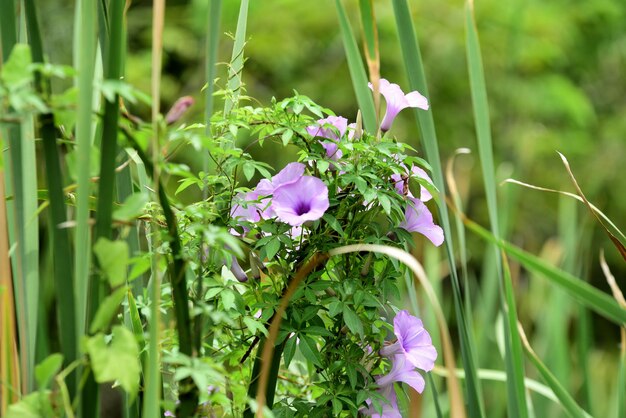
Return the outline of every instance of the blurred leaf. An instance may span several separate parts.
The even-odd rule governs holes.
[[[109,326],[113,318],[119,310],[127,291],[127,287],[120,287],[102,301],[98,307],[98,309],[90,325],[90,333],[95,333],[101,331],[105,331]]]
[[[363,326],[361,321],[357,314],[348,306],[344,304],[343,309],[343,317],[346,324],[352,333],[358,335],[362,337],[363,335]]]
[[[124,241],[111,241],[106,238],[100,237],[96,243],[93,250],[98,260],[100,267],[105,274],[109,281],[110,286],[114,288],[125,283],[127,276],[127,267],[129,263],[129,251],[128,244]]]
[[[63,356],[59,353],[54,353],[49,356],[40,363],[35,367],[35,378],[36,378],[39,390],[47,389],[51,381],[61,368],[63,361]]]
[[[115,209],[113,213],[113,219],[120,221],[130,221],[140,216],[145,214],[145,207],[149,200],[149,195],[145,192],[137,192],[127,197],[123,204]]]
[[[0,77],[10,90],[14,90],[32,81],[33,77],[29,67],[32,63],[30,48],[27,44],[15,44],[12,50],[8,60],[5,62],[0,71]]]
[[[108,346],[105,340],[105,335],[101,333],[87,339],[86,343],[86,347],[95,379],[98,383],[113,382],[117,382],[129,395],[131,399],[134,399],[139,388],[140,369],[139,358],[139,349],[133,333],[124,327],[120,325],[113,327],[112,340]]]

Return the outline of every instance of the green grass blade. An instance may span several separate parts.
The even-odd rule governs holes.
[[[77,8],[80,12],[80,24],[75,35],[78,39],[76,55],[80,60],[75,64],[78,68],[78,89],[79,93],[77,107],[76,133],[77,171],[75,253],[75,278],[77,303],[76,316],[78,332],[82,334],[86,328],[88,304],[89,272],[91,261],[91,227],[89,223],[89,205],[91,194],[91,183],[90,165],[93,139],[92,134],[92,112],[94,67],[96,40],[96,4],[92,1],[81,1]]]
[[[37,217],[32,208],[37,205],[36,190],[36,175],[29,171],[36,169],[34,137],[31,131],[29,136],[23,130],[25,123],[32,127],[32,119],[29,117],[27,122],[10,126],[0,134],[5,134],[8,139],[10,162],[5,168],[0,166],[0,170],[13,170],[7,177],[7,182],[11,181],[11,190],[14,198],[12,203],[7,202],[8,213],[14,226],[13,239],[17,244],[17,249],[13,258],[14,273],[13,277],[20,346],[24,388],[29,391],[34,390],[33,370],[35,362],[36,324],[39,288],[38,265],[38,232]],[[0,32],[2,55],[2,61],[6,62],[17,41],[15,4],[13,0],[0,0]]]
[[[465,222],[467,227],[482,238],[497,245],[512,257],[518,261],[527,269],[532,272],[540,274],[547,279],[566,291],[583,305],[619,325],[626,323],[626,309],[624,309],[610,296],[569,273],[548,264],[543,260],[538,257],[533,255],[506,241],[497,239],[488,231],[472,221],[466,219]]]
[[[377,132],[376,115],[371,91],[368,86],[368,80],[358,46],[344,8],[340,0],[335,0],[336,7],[338,14],[340,27],[350,74],[359,108],[360,108],[365,128],[368,132],[373,133]]]
[[[495,171],[490,124],[489,109],[479,39],[474,19],[473,2],[469,0],[466,5],[465,12],[466,22],[466,49],[475,124],[481,166],[483,174],[487,204],[491,230],[495,237],[500,238],[497,204]],[[508,413],[510,417],[528,417],[524,385],[524,378],[523,359],[516,331],[517,320],[510,276],[505,270],[502,258],[497,254],[495,260],[499,279],[500,287],[503,291],[508,309],[506,313],[508,320],[505,324],[505,360],[508,373],[512,376],[507,380],[507,401]],[[493,250],[497,252],[495,246]]]
[[[207,136],[211,137],[211,118],[213,113],[214,101],[213,95],[214,89],[214,81],[216,77],[216,67],[221,11],[222,0],[212,0],[208,2],[207,19],[207,32],[208,36],[207,40],[206,61],[206,75],[207,87],[205,90],[205,111],[204,116]],[[208,156],[205,156],[203,170],[207,173],[209,160]]]
[[[45,176],[48,183],[48,189],[50,204],[50,228],[51,246],[53,253],[54,271],[60,341],[65,363],[67,365],[73,362],[77,357],[75,302],[74,292],[66,289],[73,289],[72,256],[68,230],[58,227],[67,221],[63,187],[63,179],[59,159],[53,115],[49,112],[39,115],[39,123],[46,169]],[[26,23],[33,60],[38,63],[44,63],[44,56],[36,9],[33,0],[24,0]],[[49,86],[45,86],[38,72],[35,78],[36,90],[43,95],[47,95]],[[69,393],[73,396],[75,392],[75,383],[72,378],[67,383]]]
[[[464,311],[459,281],[456,270],[456,264],[448,211],[446,205],[439,205],[438,210],[441,223],[446,238],[445,247],[450,269],[454,303],[460,338],[460,342],[463,364],[466,374],[466,392],[469,416],[474,417],[483,417],[482,394],[481,384],[477,376],[477,371],[472,339],[468,327]],[[405,67],[411,90],[418,90],[428,98],[428,91],[420,52],[415,32],[406,0],[393,0],[394,13]],[[432,177],[435,185],[443,196],[446,191],[431,106],[429,111],[414,112],[421,134],[427,159],[432,168]]]
[[[227,89],[229,90],[229,95],[226,96],[224,108],[224,114],[226,118],[233,108],[237,107],[242,86],[242,74],[244,63],[244,51],[246,32],[248,9],[249,0],[242,0],[240,8],[231,60],[228,73]]]
[[[503,281],[505,297],[505,313],[507,317],[508,325],[505,329],[507,333],[508,346],[507,350],[507,389],[509,397],[514,397],[514,403],[509,398],[510,406],[510,412],[509,416],[528,416],[526,404],[525,376],[524,367],[524,356],[519,331],[517,327],[518,320],[516,304],[510,271],[507,260],[503,257]]]
[[[573,418],[591,418],[591,416],[579,406],[567,391],[561,385],[558,380],[542,362],[530,346],[524,334],[520,332],[526,354],[537,370],[554,393],[567,414],[569,416]]]

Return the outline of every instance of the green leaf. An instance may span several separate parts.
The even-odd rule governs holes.
[[[343,317],[346,324],[352,333],[357,334],[363,337],[363,326],[361,321],[357,314],[347,305],[344,305],[343,310]]]
[[[220,298],[222,302],[223,306],[226,311],[237,308],[236,307],[235,300],[235,296],[234,292],[230,289],[225,288],[220,294]]]
[[[284,146],[287,146],[293,136],[293,130],[289,129],[288,129],[281,135],[281,139]]]
[[[112,319],[118,311],[121,304],[127,291],[127,287],[124,286],[119,288],[101,302],[90,326],[90,333],[94,333],[99,331],[103,331],[107,329]]]
[[[249,182],[253,177],[255,172],[255,168],[254,164],[250,162],[246,162],[242,167],[244,175]]]
[[[329,213],[324,213],[323,218],[329,225],[332,229],[339,233],[340,236],[343,237],[344,233],[343,229],[338,221],[334,216]]]
[[[45,359],[39,364],[35,368],[35,378],[36,378],[39,390],[47,389],[50,382],[59,371],[61,369],[63,360],[63,356],[58,353],[54,353],[49,356]]]
[[[4,64],[0,72],[0,77],[7,87],[12,90],[30,82],[33,77],[29,67],[32,61],[30,47],[26,44],[15,44],[8,59]]]
[[[299,334],[300,341],[299,346],[301,352],[306,359],[315,365],[320,367],[322,366],[321,357],[314,339],[308,336],[301,334]]]
[[[124,241],[112,241],[105,238],[99,238],[94,247],[94,252],[98,260],[100,267],[108,279],[111,287],[114,288],[125,283],[127,276],[127,267],[129,263],[129,251],[128,244]]]
[[[145,213],[145,207],[149,200],[149,195],[145,192],[138,192],[128,196],[122,205],[113,211],[113,219],[120,221],[129,221],[137,218]]]
[[[105,340],[105,335],[100,333],[86,340],[86,349],[89,356],[91,365],[95,378],[98,383],[112,382],[116,381],[130,396],[131,400],[135,398],[139,387],[140,370],[139,357],[139,348],[132,332],[122,326],[115,326],[113,329],[112,341],[108,346]]]
[[[296,350],[296,339],[297,341],[296,335],[294,335],[286,341],[283,354],[284,356],[284,364],[287,369],[292,360]]]
[[[263,249],[264,249],[265,255],[268,260],[272,260],[280,248],[280,241],[277,237],[273,237],[265,246]]]
[[[316,162],[316,164],[318,169],[320,173],[323,173],[327,171],[330,165],[329,161],[321,159]]]
[[[383,193],[378,192],[377,195],[379,201],[384,210],[387,215],[390,215],[391,211],[391,203],[389,198]]]
[[[45,390],[45,391],[33,393],[23,397],[19,402],[9,406],[7,413],[5,418],[43,418],[60,416],[60,411],[54,411],[52,407],[53,401],[57,406],[61,399],[50,399],[53,397],[59,397],[58,392],[56,395],[49,390]]]
[[[266,337],[268,336],[268,332],[266,328],[263,324],[263,323],[253,318],[249,317],[244,317],[243,321],[244,323],[248,328],[251,333],[255,334],[259,332],[263,333]]]

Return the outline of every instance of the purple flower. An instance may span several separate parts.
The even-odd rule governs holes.
[[[405,108],[409,107],[416,108],[420,108],[425,110],[429,110],[428,100],[418,92],[416,90],[405,95],[401,88],[396,84],[391,83],[385,79],[380,79],[380,85],[379,83],[380,92],[385,98],[387,105],[386,112],[380,127],[381,130],[385,132],[389,130],[393,121],[398,113]],[[373,85],[369,83],[369,87],[373,90]]]
[[[405,211],[405,220],[400,223],[399,227],[411,232],[417,232],[422,234],[428,238],[435,246],[440,246],[444,240],[443,229],[434,223],[432,215],[424,203],[418,199],[414,198],[409,198],[410,202]]]
[[[337,142],[346,132],[348,125],[346,118],[339,116],[329,116],[326,118],[318,120],[315,125],[312,125],[306,128],[307,132],[312,136],[326,138]]]
[[[297,181],[283,185],[274,190],[271,206],[278,218],[282,221],[294,226],[298,226],[309,220],[316,220],[322,217],[329,206],[328,192],[328,188],[320,179],[310,176],[302,176]]]
[[[348,126],[346,118],[339,116],[330,116],[326,118],[318,120],[315,125],[312,125],[306,128],[307,132],[312,136],[325,138],[330,140],[332,142],[321,142],[321,144],[326,151],[326,156],[336,161],[342,156],[342,151],[338,149],[337,143],[346,133]]]
[[[305,169],[304,163],[293,162],[284,167],[281,171],[272,178],[271,183],[267,180],[261,180],[257,186],[257,190],[261,187],[261,191],[269,191],[268,194],[272,194],[274,190],[283,185],[292,183],[298,180],[303,176]]]
[[[370,398],[366,400],[368,407],[367,409],[363,408],[359,410],[362,414],[376,418],[402,418],[397,403],[397,399],[393,385],[391,384],[386,386],[382,386],[378,391],[383,398],[387,401],[382,404],[382,413],[379,414],[371,404],[372,402]]]
[[[417,391],[418,393],[422,393],[425,387],[425,381],[421,374],[416,371],[416,367],[411,363],[405,355],[401,354],[397,354],[393,356],[392,365],[392,370],[386,375],[377,378],[376,382],[380,387],[393,386],[393,382],[402,382],[407,384]]]
[[[255,223],[263,219],[268,219],[274,216],[270,203],[269,196],[273,194],[275,189],[281,186],[295,182],[303,176],[305,168],[303,164],[295,162],[289,164],[273,177],[271,181],[267,179],[260,180],[255,189],[247,193],[240,193],[235,196],[235,201],[239,202],[231,208],[231,217],[235,219],[240,218],[246,221]]]
[[[430,371],[434,366],[434,362],[437,357],[437,351],[433,345],[429,333],[424,329],[422,321],[418,318],[411,315],[406,310],[402,310],[394,317],[394,333],[397,338],[396,342],[381,349],[380,354],[388,357],[393,356],[393,368],[391,374],[395,372],[399,377],[409,366],[413,368],[417,367],[425,371]],[[398,356],[407,359],[406,364],[398,361]]]
[[[412,166],[409,175],[392,174],[391,178],[395,185],[395,187],[399,194],[412,198],[414,197],[409,188],[409,181],[411,177],[417,177],[425,180],[432,185],[434,183],[425,170],[417,166]],[[433,197],[426,187],[420,185],[420,195],[419,199],[423,202],[429,201]]]

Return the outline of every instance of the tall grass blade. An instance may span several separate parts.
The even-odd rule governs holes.
[[[562,386],[558,380],[542,362],[533,350],[529,343],[520,324],[519,326],[519,333],[527,356],[559,400],[567,415],[573,418],[592,418],[589,414],[581,408],[566,390]]]
[[[495,237],[500,238],[497,204],[495,170],[494,163],[489,111],[483,66],[478,35],[474,20],[473,1],[468,0],[465,7],[466,25],[466,49],[476,133],[480,158],[484,181],[487,204],[491,230]],[[507,380],[507,390],[508,412],[510,417],[527,417],[528,413],[525,400],[523,359],[519,345],[519,341],[516,337],[515,325],[517,321],[514,300],[511,289],[510,277],[504,271],[502,258],[497,254],[495,260],[501,288],[508,307],[508,322],[505,321],[505,360],[508,372],[512,378]],[[499,251],[494,246],[493,251]]]
[[[466,391],[469,417],[483,417],[482,394],[481,384],[477,376],[474,346],[463,307],[463,302],[456,267],[449,216],[446,205],[439,205],[438,210],[441,223],[446,238],[445,247],[450,270],[456,318],[457,319],[463,365],[466,372]],[[428,91],[420,52],[408,5],[406,0],[393,0],[394,13],[405,67],[411,90],[417,90],[428,98]],[[432,175],[434,184],[445,197],[446,191],[431,106],[431,110],[415,112],[424,145],[426,156],[432,168]]]
[[[626,325],[622,325],[620,328],[620,358],[618,372],[618,379],[616,391],[617,407],[617,417],[623,417],[626,413],[626,394],[624,393],[626,388]],[[611,289],[614,298],[621,307],[626,309],[626,300],[615,278],[611,272],[608,265],[605,260],[603,250],[600,253],[600,264],[606,279]]]
[[[379,89],[380,75],[380,60],[378,34],[373,0],[359,0],[360,11],[365,57],[368,68],[369,78],[373,88],[374,107],[378,124],[380,108],[380,93]]]
[[[146,374],[145,393],[142,415],[146,417],[155,417],[160,416],[160,404],[162,387],[161,383],[159,342],[160,314],[159,310],[161,287],[161,277],[156,267],[158,259],[155,252],[152,258],[152,273],[149,292],[151,302],[150,319],[148,323],[149,333],[149,354]],[[160,85],[163,23],[165,11],[165,0],[158,0],[153,3],[152,27],[152,73],[151,77],[152,107],[151,111],[153,133],[152,140],[152,156],[156,166],[145,168],[152,174],[156,188],[158,187],[157,193],[161,193],[161,188],[157,181],[158,175],[157,161],[159,149],[159,123]]]
[[[20,388],[19,370],[20,371],[17,349],[17,336],[13,289],[9,255],[9,237],[7,212],[5,208],[6,195],[4,185],[4,169],[0,163],[0,383],[0,415],[5,416],[9,404],[17,401]]]
[[[211,137],[211,119],[213,112],[214,102],[213,98],[214,86],[214,82],[216,75],[216,67],[221,11],[222,0],[212,0],[208,2],[207,19],[207,32],[206,59],[205,66],[207,86],[205,90],[205,111],[204,116],[207,136]],[[206,173],[208,168],[209,157],[205,155],[203,168]]]
[[[509,255],[521,263],[524,267],[530,271],[541,275],[558,286],[566,291],[583,305],[619,325],[626,323],[626,309],[622,308],[615,300],[608,295],[569,273],[548,264],[543,260],[538,257],[533,255],[506,241],[495,238],[491,233],[477,224],[465,218],[464,221],[468,229],[490,242],[495,244],[502,249]]]
[[[227,117],[233,108],[237,107],[242,86],[242,75],[244,63],[244,50],[246,34],[248,7],[249,0],[242,0],[241,2],[231,60],[228,73],[228,77],[227,88],[229,92],[225,99],[224,112],[224,116]],[[212,81],[209,78],[208,82]]]
[[[28,122],[24,121],[20,124],[10,125],[0,132],[0,136],[6,134],[9,145],[9,157],[6,169],[13,171],[5,178],[11,183],[10,188],[14,197],[12,204],[7,201],[7,215],[11,217],[12,222],[6,226],[14,226],[7,231],[10,241],[17,244],[13,261],[14,273],[13,277],[18,328],[24,389],[29,391],[34,389],[32,376],[35,362],[36,324],[39,288],[38,267],[38,230],[37,217],[33,209],[36,204],[36,176],[30,171],[35,169],[34,157],[35,153],[34,135],[24,139],[23,125],[33,126],[30,116]],[[1,0],[0,5],[0,37],[2,41],[2,62],[6,62],[17,41],[16,23],[17,19],[14,0]]]
[[[78,40],[77,46],[78,50],[74,55],[79,57],[78,68],[78,97],[76,127],[77,177],[76,208],[75,263],[76,300],[77,304],[76,316],[78,332],[82,334],[85,329],[86,316],[88,305],[89,272],[91,261],[91,227],[89,223],[91,188],[91,169],[90,165],[93,139],[92,134],[92,110],[94,66],[96,42],[96,2],[81,0],[77,10],[80,10],[80,24],[75,35]],[[92,301],[91,305],[95,313],[96,305]]]
[[[72,256],[68,231],[59,227],[67,221],[64,198],[63,185],[63,178],[60,165],[53,115],[49,113],[43,113],[38,117],[46,169],[45,176],[48,183],[48,190],[50,205],[50,233],[53,258],[56,296],[57,300],[58,322],[61,346],[65,364],[70,364],[77,358],[77,340],[75,308],[75,293],[66,289],[74,289],[73,281]],[[44,56],[36,8],[33,0],[25,0],[24,5],[26,24],[33,61],[39,63],[44,63]],[[38,92],[46,97],[49,93],[49,86],[45,85],[40,74],[36,72],[35,79],[35,85]],[[70,379],[67,383],[69,393],[73,396],[76,386],[74,380]]]
[[[354,35],[341,0],[335,0],[336,7],[338,14],[340,27],[348,64],[350,74],[359,108],[361,112],[365,129],[369,132],[377,132],[376,112],[371,92],[368,87],[368,80]]]

